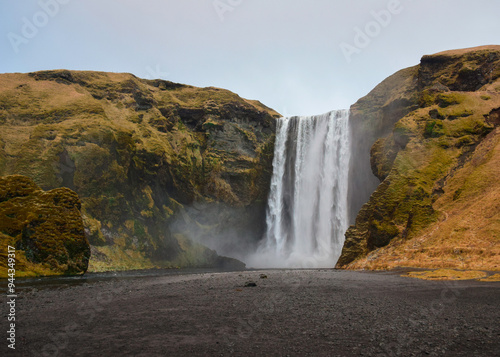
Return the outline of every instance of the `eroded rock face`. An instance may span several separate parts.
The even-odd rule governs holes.
[[[372,147],[376,141],[379,146],[385,144],[378,139],[388,136],[392,131],[394,124],[407,114],[418,107],[417,84],[418,67],[412,67],[402,70],[389,77],[372,90],[368,95],[358,100],[350,109],[351,153],[349,200],[350,204],[349,211],[352,224],[362,206],[368,199],[380,182],[380,178],[384,176],[384,172],[379,172],[378,166],[386,167],[391,165],[394,158],[389,155],[383,158],[381,166],[376,160],[378,158]]]
[[[16,248],[16,276],[39,274],[43,275],[82,274],[87,271],[90,255],[90,245],[85,235],[83,222],[81,214],[81,203],[76,193],[67,188],[58,188],[46,192],[42,190],[28,177],[16,175],[0,177],[0,239],[3,247],[11,246]],[[1,259],[0,268],[6,272],[7,259]]]
[[[171,231],[172,224],[180,220],[200,227],[200,216],[190,209],[195,205],[229,207],[242,224],[231,227],[235,245],[248,227],[245,223],[263,215],[271,175],[276,112],[255,101],[246,100],[228,91],[216,88],[200,88],[159,80],[143,80],[129,74],[57,70],[23,74],[0,74],[0,174],[21,174],[31,177],[45,190],[63,186],[73,188],[81,198],[85,229],[95,253],[90,264],[92,270],[211,265],[213,258],[207,260],[197,245],[183,243],[190,236],[181,231]],[[202,218],[205,231],[200,237],[211,238],[217,232],[226,230],[225,223],[207,212]],[[261,237],[265,222],[260,224],[252,226],[248,236],[255,241]],[[239,222],[233,216],[231,222]]]
[[[472,178],[457,189],[455,181],[460,177],[480,144],[487,138],[491,141],[498,123],[497,117],[500,104],[500,46],[488,46],[479,48],[451,51],[423,57],[419,66],[409,68],[398,72],[384,81],[365,97],[352,106],[352,122],[353,142],[362,144],[353,148],[354,161],[350,175],[357,174],[362,178],[354,178],[353,191],[360,193],[363,185],[373,190],[373,181],[362,181],[370,169],[380,183],[360,210],[354,223],[346,233],[346,243],[337,266],[344,267],[355,260],[368,256],[364,263],[350,266],[384,268],[383,263],[377,265],[373,262],[389,258],[381,253],[369,254],[391,244],[387,251],[395,257],[391,266],[404,265],[405,254],[425,242],[435,239],[434,243],[425,243],[437,252],[422,254],[421,259],[431,265],[439,266],[436,259],[431,258],[433,254],[446,256],[449,246],[454,245],[459,247],[470,244],[470,239],[494,250],[498,248],[498,230],[493,223],[498,211],[484,221],[484,229],[478,230],[471,221],[467,227],[452,233],[453,241],[440,236],[440,226],[460,204],[459,199],[465,199],[464,192],[470,192],[469,197],[482,197],[483,202],[489,202],[492,193],[487,193],[480,181]],[[459,267],[460,261],[457,255],[451,254],[447,263]],[[403,247],[407,251],[399,251],[396,245]],[[485,175],[493,177],[493,173],[488,171]],[[404,243],[412,242],[411,248]],[[455,190],[459,192],[453,200]],[[464,215],[463,221],[469,221]]]

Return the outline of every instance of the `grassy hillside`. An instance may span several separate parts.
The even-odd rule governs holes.
[[[253,225],[249,232],[259,236],[261,227],[252,224],[263,212],[270,176],[274,135],[274,118],[280,115],[256,101],[246,100],[231,92],[216,88],[200,88],[159,80],[142,80],[130,74],[57,70],[22,74],[0,74],[0,175],[18,174],[30,177],[44,190],[63,186],[75,190],[81,198],[85,229],[92,247],[90,270],[145,268],[159,266],[201,266],[218,264],[217,255],[193,242],[181,232],[171,231],[171,222],[182,220],[196,225],[201,216],[190,216],[188,207],[200,202],[207,209],[214,206],[226,217],[231,214],[219,207],[233,207],[243,219],[238,229],[248,229],[244,224]],[[210,217],[214,222],[205,222],[204,235],[211,236],[226,229],[218,217]]]
[[[376,269],[400,266],[500,269],[500,218],[498,168],[498,149],[500,106],[500,46],[488,46],[479,48],[451,51],[423,57],[420,65],[387,79],[396,87],[409,83],[408,90],[382,97],[376,95],[384,90],[378,87],[353,107],[358,116],[358,129],[355,135],[363,135],[379,122],[389,133],[374,142],[371,148],[371,170],[381,183],[360,211],[353,226],[346,232],[346,243],[338,265],[343,267]],[[392,112],[392,119],[384,122],[379,118],[390,117]],[[393,103],[399,103],[395,111]]]

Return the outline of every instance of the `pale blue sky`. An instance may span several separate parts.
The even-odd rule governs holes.
[[[334,109],[347,108],[385,78],[399,69],[418,64],[421,56],[445,50],[490,44],[500,44],[500,1],[493,0],[275,0],[20,0],[0,0],[0,72],[24,72],[61,68],[80,70],[94,70],[132,73],[140,77],[159,77],[177,82],[199,86],[216,86],[231,90],[246,98],[258,100],[284,114],[295,115],[318,114]]]

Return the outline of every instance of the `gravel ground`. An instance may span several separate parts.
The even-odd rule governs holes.
[[[8,350],[5,337],[0,355],[27,356],[423,356],[500,356],[500,283],[471,281],[446,282],[442,281],[424,281],[400,276],[390,272],[381,273],[328,270],[267,270],[241,272],[146,276],[124,279],[111,279],[74,285],[28,286],[19,291],[16,301],[16,351]],[[3,317],[2,330],[7,329],[7,304],[3,303],[0,311]]]

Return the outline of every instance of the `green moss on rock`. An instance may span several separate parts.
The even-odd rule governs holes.
[[[244,209],[256,206],[263,210],[261,202],[268,192],[272,162],[269,150],[274,139],[274,121],[279,114],[258,102],[244,99],[226,90],[215,88],[200,88],[159,80],[142,80],[130,74],[57,70],[22,74],[0,74],[0,117],[0,174],[22,174],[30,177],[45,190],[64,186],[75,190],[81,198],[85,227],[94,250],[99,253],[91,259],[90,270],[136,267],[170,266],[182,251],[169,227],[179,216],[183,207],[199,202],[214,202]],[[252,228],[256,238],[261,236],[261,226]]]
[[[423,57],[419,66],[400,71],[383,82],[351,108],[354,114],[351,118],[354,138],[362,137],[371,146],[370,157],[370,166],[374,175],[382,181],[358,213],[354,224],[347,231],[345,245],[337,266],[345,266],[357,259],[365,257],[370,251],[386,246],[394,240],[407,240],[418,236],[441,216],[433,205],[445,192],[447,183],[472,155],[474,150],[498,124],[495,110],[500,106],[500,96],[490,90],[498,85],[498,77],[492,76],[500,66],[500,46],[488,46],[483,48],[452,51]],[[397,107],[393,112],[387,109],[391,103],[401,103],[413,97],[415,106]],[[453,199],[458,201],[461,190],[456,190]],[[363,157],[359,149],[354,152],[355,157]],[[391,88],[400,88],[395,93]],[[489,99],[485,100],[486,92]]]
[[[20,276],[41,275],[62,275],[82,274],[86,272],[90,256],[90,247],[85,235],[83,222],[80,210],[82,205],[76,193],[66,188],[59,188],[44,192],[30,179],[24,176],[13,175],[0,178],[0,227],[2,246],[10,245],[16,247],[16,275]],[[3,276],[6,276],[6,260],[2,259],[0,266]]]

